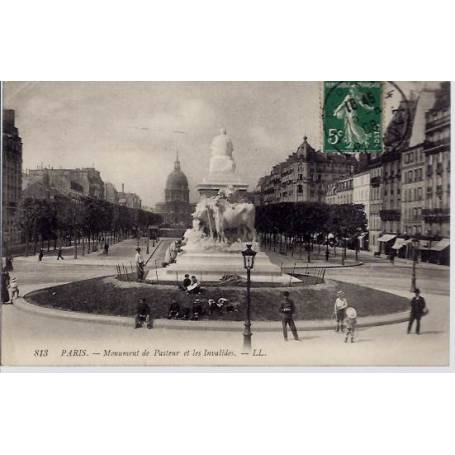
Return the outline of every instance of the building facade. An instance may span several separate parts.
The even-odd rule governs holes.
[[[370,173],[368,169],[363,171],[355,174],[352,179],[353,183],[352,203],[356,205],[361,205],[363,206],[367,221],[367,227],[368,229],[370,214]]]
[[[71,197],[84,196],[99,199],[104,199],[104,191],[105,187],[99,171],[93,168],[60,169],[46,168],[41,168],[28,171],[25,176],[25,182],[24,189],[37,182],[41,182],[44,186],[53,188],[61,194]]]
[[[119,200],[118,193],[117,189],[116,188],[113,184],[109,182],[105,182],[104,187],[104,197],[106,201],[117,205]]]
[[[194,210],[194,206],[189,202],[189,187],[187,178],[181,169],[181,165],[178,155],[174,164],[174,169],[169,175],[166,182],[165,191],[165,201],[157,204],[155,211],[163,217],[164,223],[169,225],[186,227],[191,225],[192,217],[191,215]]]
[[[2,170],[2,214],[3,226],[2,226],[4,246],[15,243],[20,242],[20,234],[16,219],[18,207],[21,198],[22,182],[22,141],[15,123],[15,110],[4,109],[3,112],[3,131]]]
[[[306,201],[325,202],[326,194],[330,184],[353,174],[357,166],[357,160],[348,154],[332,153],[326,154],[315,150],[308,142],[305,136],[303,142],[285,161],[274,166],[269,174],[259,179],[257,191],[260,195],[256,198],[259,203],[265,205],[283,202],[302,202]]]
[[[426,118],[425,141],[423,146],[425,161],[425,202],[423,211],[424,231],[425,235],[449,238],[450,234],[450,82],[442,84],[441,89],[437,92],[435,103],[432,109],[427,112]]]
[[[382,207],[383,198],[382,195],[382,164],[381,157],[379,156],[371,160],[368,168],[370,185],[369,200],[369,215],[368,220],[369,240],[370,250],[377,252],[380,248],[380,244],[378,240],[381,235],[382,229],[382,222],[380,214]]]
[[[353,204],[353,177],[349,177],[330,184],[328,185],[327,194],[326,192],[325,202],[330,205],[331,204],[339,204],[337,205],[346,204]]]
[[[423,224],[422,211],[424,204],[424,189],[425,183],[424,179],[425,157],[423,150],[423,143],[403,151],[401,158],[402,178],[401,182],[402,188],[401,192],[402,196],[401,207],[401,233],[411,236],[421,235],[423,231]]]

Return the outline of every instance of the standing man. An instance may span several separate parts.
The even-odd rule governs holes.
[[[294,302],[290,299],[288,291],[283,291],[284,300],[281,304],[280,308],[280,312],[282,316],[282,324],[284,340],[287,341],[288,339],[287,326],[288,324],[292,332],[293,336],[296,341],[299,341],[297,330],[293,319],[293,315],[295,311],[295,306]]]
[[[38,258],[39,262],[41,262],[43,258],[44,254],[44,251],[41,247],[39,253]]]
[[[62,247],[63,246],[59,246],[58,251],[57,260],[60,260],[58,259],[64,260],[62,253],[63,252]]]
[[[420,296],[420,291],[417,287],[415,290],[415,295],[412,299],[410,303],[411,309],[409,322],[407,331],[408,335],[411,331],[414,320],[416,320],[416,334],[420,334],[420,321],[423,315],[425,315],[427,311],[426,308],[426,304],[424,298]]]
[[[137,275],[137,280],[141,282],[144,278],[144,269],[145,263],[143,258],[141,254],[141,248],[137,246],[136,251],[135,260]]]

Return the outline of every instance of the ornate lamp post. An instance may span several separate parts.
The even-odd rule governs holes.
[[[411,288],[411,292],[414,292],[417,287],[416,284],[416,266],[418,259],[418,253],[419,251],[420,243],[419,239],[415,238],[412,239],[413,251],[413,262],[412,271]]]
[[[251,323],[250,308],[251,300],[250,296],[251,272],[254,266],[254,262],[256,251],[252,250],[252,244],[247,242],[246,248],[242,253],[243,258],[244,262],[244,267],[247,272],[247,301],[246,318],[244,326],[244,330],[243,334],[244,338],[244,349],[249,351],[251,348]]]

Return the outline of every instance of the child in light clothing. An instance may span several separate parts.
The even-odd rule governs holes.
[[[339,332],[341,327],[341,332],[344,332],[344,326],[343,322],[345,318],[345,311],[348,306],[348,303],[343,291],[337,291],[337,298],[335,302],[334,308],[334,312],[336,319],[337,326],[336,328],[336,332]]]
[[[16,277],[13,277],[11,280],[9,287],[11,291],[11,301],[15,300],[13,299],[19,297],[19,289]]]
[[[347,329],[345,338],[345,342],[346,344],[350,335],[351,341],[352,344],[354,341],[354,336],[357,323],[357,314],[356,310],[352,307],[347,307],[345,311],[345,318],[344,322]]]

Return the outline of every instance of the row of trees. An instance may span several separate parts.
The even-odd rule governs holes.
[[[36,254],[38,242],[42,246],[45,241],[54,243],[54,249],[57,245],[74,244],[75,248],[75,254],[77,258],[77,245],[81,243],[84,247],[87,241],[87,251],[91,252],[91,246],[98,242],[103,238],[113,243],[133,235],[137,235],[141,232],[145,233],[150,225],[160,224],[162,220],[159,215],[139,209],[135,209],[116,205],[106,201],[87,197],[71,198],[59,194],[53,200],[47,200],[31,198],[24,198],[21,202],[18,213],[18,223],[23,233],[25,245],[25,254],[29,254],[29,244],[33,242],[33,250]]]
[[[366,230],[367,221],[363,206],[350,204],[332,205],[316,202],[303,202],[299,203],[282,203],[256,207],[256,228],[265,246],[276,249],[277,245],[284,245],[285,249],[305,245],[309,260],[315,239],[320,243],[328,245],[331,238],[340,240],[354,237]],[[345,248],[347,242],[343,241],[343,245]]]

